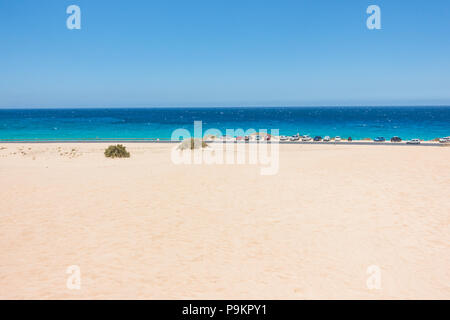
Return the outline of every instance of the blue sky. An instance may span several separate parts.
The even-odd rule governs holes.
[[[180,1],[120,0],[0,0],[0,107],[121,107],[170,106],[376,105],[450,105],[450,0],[371,1],[357,0],[297,0],[293,1],[235,0]],[[366,26],[366,9],[371,3],[381,7],[382,30],[368,30]],[[66,8],[73,3],[81,7],[81,30],[67,30],[66,25]]]

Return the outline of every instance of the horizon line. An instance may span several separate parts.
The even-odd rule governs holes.
[[[272,105],[238,106],[240,105],[232,106],[158,106],[90,106],[86,107],[82,106],[72,107],[38,106],[16,107],[4,107],[0,106],[0,110],[45,110],[52,109],[56,110],[67,109],[138,109],[180,109],[184,108],[186,109],[221,108],[353,108],[357,107],[362,108],[387,108],[385,107],[404,108],[409,107],[409,108],[432,107],[450,107],[450,104],[432,104],[410,105],[391,105],[387,104],[385,105],[297,105]]]

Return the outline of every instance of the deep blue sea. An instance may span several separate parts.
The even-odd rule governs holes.
[[[418,138],[427,140],[450,135],[450,107],[265,107],[253,108],[183,108],[113,109],[0,109],[0,140],[83,140],[106,139],[148,139],[152,138],[169,139],[176,128],[184,128],[192,131],[194,121],[202,120],[204,130],[211,128],[220,129],[225,135],[225,129],[268,129],[279,129],[281,135],[304,134],[310,135],[351,137],[355,139],[399,136],[404,139]]]

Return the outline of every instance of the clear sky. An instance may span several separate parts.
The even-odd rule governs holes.
[[[154,0],[0,0],[0,107],[120,107],[170,106],[377,105],[450,105],[450,0],[374,0],[370,1],[360,0],[255,0]],[[81,30],[68,30],[66,26],[66,7],[76,3],[81,9]],[[370,30],[366,28],[367,8],[371,3],[381,7],[381,30]]]

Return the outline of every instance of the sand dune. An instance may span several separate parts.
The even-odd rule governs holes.
[[[450,299],[450,147],[426,147],[281,145],[279,174],[263,177],[256,165],[175,165],[170,161],[170,144],[126,144],[132,155],[129,159],[106,159],[102,153],[107,144],[0,144],[0,298],[7,299],[104,299],[118,298],[157,299],[278,299],[347,298],[366,299],[399,298]],[[66,268],[72,265],[81,267],[81,290],[68,290]],[[372,265],[380,266],[382,288],[369,290],[367,268]]]

